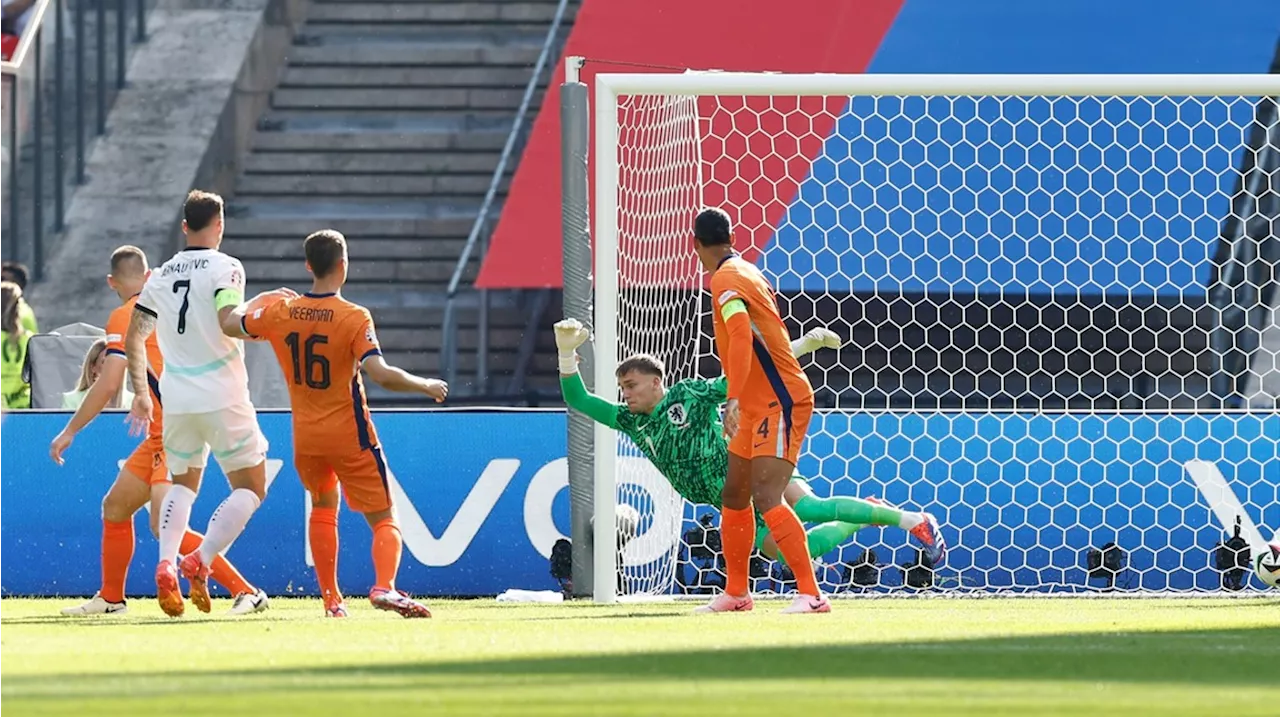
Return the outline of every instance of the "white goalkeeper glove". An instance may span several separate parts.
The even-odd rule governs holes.
[[[813,352],[821,348],[839,349],[841,343],[840,338],[831,330],[824,328],[815,328],[808,331],[804,335],[792,342],[793,355],[799,357]]]
[[[577,349],[589,339],[589,331],[582,323],[575,319],[565,319],[554,324],[555,339],[558,351],[560,374],[565,375],[570,375],[578,372],[578,362]]]

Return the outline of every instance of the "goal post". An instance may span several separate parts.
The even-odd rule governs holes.
[[[689,72],[595,75],[592,88],[595,390],[609,396],[618,360],[642,351],[666,361],[671,381],[715,373],[705,281],[689,246],[692,217],[704,204],[726,208],[738,229],[738,244],[778,287],[782,312],[794,337],[814,325],[834,329],[847,345],[803,360],[821,408],[798,468],[819,495],[871,495],[937,514],[954,546],[949,564],[930,576],[932,587],[984,591],[1075,592],[1098,588],[1089,561],[1113,542],[1123,551],[1128,579],[1107,583],[1137,592],[1215,590],[1214,543],[1227,537],[1187,470],[1192,461],[1215,463],[1258,524],[1280,528],[1280,417],[1267,412],[1229,411],[1211,387],[1223,347],[1210,337],[1223,308],[1209,300],[1216,244],[1242,190],[1280,192],[1280,183],[1239,189],[1242,156],[1280,150],[1249,145],[1261,106],[1280,97],[1280,75],[873,75]],[[627,594],[710,590],[715,563],[693,566],[695,519],[706,514],[671,497],[626,439],[597,424],[594,445],[594,598],[607,603]],[[824,590],[888,591],[902,588],[913,551],[902,530],[864,529],[826,563]],[[632,505],[641,517],[618,562],[618,505]],[[1257,227],[1234,241],[1280,242]],[[785,576],[770,571],[763,589],[786,590]],[[879,577],[870,584],[849,576],[868,564]]]
[[[601,393],[607,395],[616,384],[613,374],[618,361],[617,332],[618,309],[617,304],[618,276],[617,236],[618,186],[617,139],[618,130],[616,102],[608,90],[608,85],[596,80],[593,105],[595,174],[593,212],[593,235],[610,237],[604,244],[595,239],[594,266],[594,308],[595,384]],[[595,429],[594,495],[595,517],[593,528],[593,594],[595,602],[612,603],[617,599],[617,573],[621,569],[616,560],[617,544],[613,518],[617,507],[616,481],[618,438],[614,429],[597,422]],[[598,158],[608,156],[614,161],[601,162]]]

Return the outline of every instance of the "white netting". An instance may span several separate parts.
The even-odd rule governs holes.
[[[697,101],[691,98],[641,97],[623,109],[619,147],[620,166],[619,201],[634,209],[619,218],[619,250],[620,306],[625,306],[628,319],[617,326],[621,357],[646,352],[662,358],[674,380],[695,375],[697,351],[701,338],[704,312],[700,296],[686,288],[697,283],[700,269],[695,258],[688,250],[688,229],[701,199]],[[622,594],[663,592],[673,584],[677,560],[676,543],[668,537],[679,533],[684,504],[627,438],[621,440],[617,473],[618,505],[635,507],[643,517],[635,541],[620,528],[618,541],[629,540],[623,549]]]
[[[705,293],[690,243],[691,219],[701,206],[721,206],[733,217],[739,246],[775,283],[793,336],[817,324],[834,329],[847,345],[805,359],[820,407],[800,467],[819,494],[874,496],[939,515],[954,546],[934,585],[980,589],[1081,590],[1107,584],[1087,577],[1088,551],[1114,541],[1126,559],[1117,588],[1187,591],[1221,587],[1212,552],[1224,532],[1189,476],[1188,461],[1213,463],[1260,526],[1280,527],[1280,416],[1220,412],[1240,391],[1252,359],[1275,349],[1258,343],[1276,279],[1274,217],[1259,231],[1258,192],[1280,191],[1280,172],[1272,162],[1263,187],[1249,186],[1240,169],[1273,152],[1257,97],[722,97],[620,96],[618,100],[618,357],[645,351],[667,360],[672,379],[715,374]],[[696,590],[714,569],[717,537],[694,520],[707,511],[686,506],[678,529],[664,516],[660,536],[643,486],[663,485],[639,460],[619,461],[619,501],[640,507],[648,549],[626,555],[627,591]],[[913,557],[902,530],[866,529],[829,562],[823,578],[828,590],[899,585]],[[1231,281],[1219,272],[1244,235],[1262,232],[1249,265]]]

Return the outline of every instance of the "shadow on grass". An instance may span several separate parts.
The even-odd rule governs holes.
[[[598,614],[577,614],[526,616],[513,613],[512,619],[521,622],[573,621],[592,620],[606,620],[610,619],[623,620],[630,620],[652,618],[659,618],[666,619],[683,616],[690,613],[695,605],[691,604],[687,608],[679,607],[661,612],[602,612]],[[487,615],[483,619],[492,621],[493,617]]]
[[[71,616],[47,615],[0,619],[0,626],[30,626],[63,627],[70,629],[108,627],[144,626],[161,625],[171,626],[194,625],[205,625],[223,622],[232,618],[215,613],[205,614],[189,612],[182,617],[172,618],[165,616]],[[289,618],[260,614],[252,614],[235,618],[235,622],[264,621],[282,621]]]
[[[274,614],[270,611],[262,613],[233,617],[217,613],[201,614],[189,610],[184,616],[173,618],[162,616],[120,616],[104,615],[82,616],[44,615],[10,618],[0,618],[0,626],[35,626],[64,627],[70,629],[108,627],[164,625],[168,626],[201,625],[231,621],[238,623],[251,622],[292,622],[300,618],[296,613]],[[664,612],[602,612],[597,614],[527,615],[514,612],[508,616],[513,622],[527,623],[532,622],[602,620],[629,620],[676,617],[685,615],[692,610],[692,606]],[[482,616],[450,618],[452,624],[471,622],[491,622],[495,619],[491,613]],[[322,618],[323,614],[317,601],[317,610],[309,617]]]
[[[175,688],[200,692],[341,691],[391,687],[399,689],[438,689],[465,685],[469,689],[500,689],[515,682],[598,681],[662,681],[823,680],[919,678],[974,681],[997,680],[1096,683],[1170,684],[1227,687],[1271,685],[1272,677],[1258,666],[1280,661],[1280,626],[1254,629],[1146,632],[1087,633],[895,643],[834,643],[802,647],[705,649],[625,654],[587,654],[525,658],[367,663],[309,668],[231,671],[199,670],[146,674],[118,672],[87,675],[5,676],[3,692],[7,698],[60,700],[172,694]]]

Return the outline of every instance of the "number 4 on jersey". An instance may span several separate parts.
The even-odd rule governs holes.
[[[762,441],[767,441],[769,438],[769,418],[764,418],[756,432]]]

